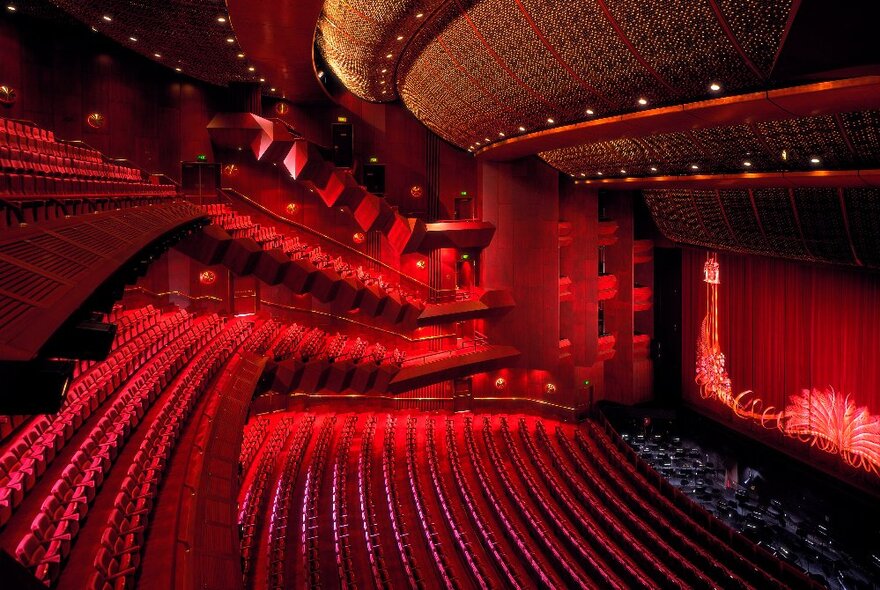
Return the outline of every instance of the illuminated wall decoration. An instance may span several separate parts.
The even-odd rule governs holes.
[[[500,390],[504,390],[507,386],[507,382],[505,378],[501,377],[500,377],[498,378],[497,378],[494,384],[495,388],[500,391]]]
[[[12,106],[16,102],[17,98],[17,93],[15,89],[9,86],[5,85],[0,85],[0,105],[8,107]]]
[[[777,429],[785,435],[798,439],[825,452],[838,455],[850,466],[880,475],[880,415],[871,414],[867,407],[858,407],[852,396],[842,394],[830,386],[823,390],[812,388],[791,396],[784,410],[780,411],[772,406],[765,407],[763,401],[751,390],[735,393],[725,367],[725,358],[719,344],[718,305],[718,287],[720,283],[720,270],[716,255],[709,254],[705,263],[703,280],[706,284],[707,313],[702,323],[698,342],[695,380],[699,387],[701,397],[719,402],[730,408],[738,417],[756,422],[769,429]]]
[[[199,280],[201,284],[206,285],[211,285],[215,283],[217,279],[217,276],[215,272],[210,270],[204,270],[199,275]]]
[[[355,244],[362,244],[365,242],[366,238],[365,234],[361,232],[357,232],[353,234],[352,239]]]
[[[96,112],[88,115],[87,120],[88,125],[93,128],[98,129],[102,128],[106,124],[106,120],[105,116],[100,113]]]

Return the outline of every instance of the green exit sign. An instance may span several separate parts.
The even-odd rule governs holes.
[[[460,192],[460,196],[467,196],[468,192],[464,190]]]
[[[201,161],[202,162],[207,161],[207,155],[205,154],[198,154],[196,157],[197,161]]]
[[[585,387],[589,387],[591,383],[591,381],[589,380],[585,380],[584,379],[583,384]]]

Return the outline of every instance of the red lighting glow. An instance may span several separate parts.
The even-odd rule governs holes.
[[[867,407],[858,407],[852,396],[840,393],[830,386],[823,390],[812,388],[791,396],[784,410],[780,411],[771,406],[764,407],[764,402],[749,389],[734,395],[732,384],[725,368],[725,358],[720,349],[718,331],[718,286],[720,282],[719,264],[715,255],[710,254],[704,266],[704,281],[707,286],[707,312],[702,324],[698,343],[695,381],[699,385],[701,397],[718,401],[730,408],[736,416],[758,422],[767,429],[777,429],[782,433],[829,453],[838,455],[848,465],[880,475],[880,415],[871,414]]]

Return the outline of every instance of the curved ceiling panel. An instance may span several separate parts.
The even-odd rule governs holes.
[[[791,0],[712,0],[696,3],[689,0],[589,0],[567,3],[532,0],[393,0],[386,2],[327,0],[318,28],[318,45],[331,68],[354,93],[369,100],[390,100],[399,95],[409,109],[437,134],[462,147],[474,149],[510,136],[590,118],[638,110],[642,107],[685,102],[711,96],[711,83],[728,92],[765,87],[798,3]]]
[[[730,173],[756,171],[791,171],[817,169],[852,169],[880,167],[880,110],[856,112],[707,128],[598,142],[543,152],[538,154],[553,166],[573,176],[594,178],[648,176],[703,173]]]
[[[238,56],[241,51],[230,24],[225,0],[164,0],[160,3],[143,0],[138,1],[120,0],[48,0],[84,24],[150,59],[194,77],[214,84],[225,85],[232,81],[257,81],[258,75],[248,69],[248,62]]]
[[[643,191],[652,215],[662,233],[672,240],[715,249],[723,249],[744,253],[776,256],[813,262],[822,262],[880,268],[880,229],[876,222],[880,212],[880,188],[797,188],[793,189],[770,188],[749,190],[707,190],[655,189]]]

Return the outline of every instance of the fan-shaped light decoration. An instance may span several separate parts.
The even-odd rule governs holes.
[[[285,209],[288,214],[293,214],[297,213],[299,209],[299,205],[295,202],[291,202],[286,205]]]
[[[410,189],[410,193],[413,198],[421,198],[423,195],[423,190],[422,186],[418,185],[413,185]]]
[[[547,383],[544,388],[545,393],[549,395],[551,395],[555,393],[557,389],[555,384],[551,383]]]
[[[366,238],[365,234],[361,232],[357,232],[353,234],[352,238],[353,242],[357,244],[361,244],[365,242]]]
[[[422,270],[426,268],[427,264],[425,260],[421,259],[416,262],[416,264],[417,268],[422,269]]]
[[[235,164],[227,164],[222,167],[222,175],[229,177],[236,177],[240,171],[239,167]]]
[[[215,283],[217,279],[216,273],[210,270],[204,270],[199,275],[199,280],[201,284],[206,285],[211,285]]]
[[[872,415],[866,407],[857,407],[851,396],[842,394],[829,387],[823,391],[813,388],[792,396],[783,412],[771,406],[765,407],[763,401],[750,390],[735,394],[725,367],[725,358],[720,349],[718,331],[718,287],[720,283],[720,268],[715,254],[709,254],[705,263],[703,279],[707,286],[707,312],[702,324],[698,343],[695,381],[699,385],[701,397],[718,401],[730,408],[738,417],[755,421],[767,428],[775,428],[784,434],[798,439],[828,453],[837,454],[850,466],[880,475],[880,415]]]
[[[17,93],[15,89],[9,86],[5,85],[0,85],[0,104],[7,107],[11,106],[16,102],[17,98]]]
[[[507,382],[505,378],[501,377],[500,377],[495,380],[495,381],[494,385],[497,390],[504,390],[507,386]]]
[[[277,115],[287,115],[290,111],[290,106],[286,102],[280,101],[275,104],[274,109]]]
[[[87,124],[91,127],[95,129],[99,129],[105,126],[106,122],[106,119],[104,115],[98,112],[93,112],[87,116]]]

